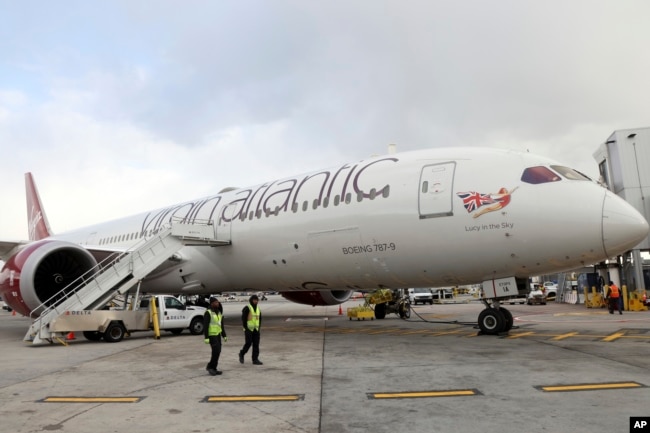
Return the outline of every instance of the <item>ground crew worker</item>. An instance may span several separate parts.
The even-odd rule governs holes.
[[[609,283],[609,289],[607,295],[609,301],[608,305],[609,313],[612,314],[614,309],[618,310],[619,314],[623,314],[622,313],[620,302],[620,291],[618,287],[611,281]]]
[[[243,308],[242,313],[242,322],[245,334],[245,343],[239,353],[239,362],[243,364],[244,362],[244,356],[252,345],[252,363],[255,365],[264,365],[259,359],[260,330],[261,324],[261,313],[258,305],[259,299],[257,295],[252,295],[249,299],[249,305]]]
[[[209,374],[213,376],[222,374],[222,371],[217,370],[221,349],[221,339],[223,336],[224,342],[227,342],[227,338],[225,330],[223,326],[223,321],[222,308],[219,301],[216,297],[210,297],[210,306],[204,314],[204,342],[211,345],[211,357],[209,362],[206,367]]]

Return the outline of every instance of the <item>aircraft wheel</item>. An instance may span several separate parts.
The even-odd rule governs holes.
[[[514,324],[514,320],[512,315],[510,311],[505,308],[501,307],[499,310],[503,315],[505,319],[505,325],[503,331],[503,332],[507,332],[512,328]]]
[[[126,332],[123,326],[118,322],[111,322],[106,329],[104,333],[104,341],[109,342],[118,342],[122,340]]]
[[[386,305],[383,303],[379,304],[375,304],[375,317],[378,319],[384,319],[386,315]]]
[[[500,332],[502,332],[505,326],[505,317],[500,311],[493,308],[486,308],[479,314],[478,323],[480,329],[484,334],[493,335],[497,334]]]

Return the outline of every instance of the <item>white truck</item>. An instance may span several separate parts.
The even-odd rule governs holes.
[[[151,307],[151,300],[155,301],[158,328],[177,334],[181,334],[185,328],[193,335],[201,335],[204,329],[203,316],[206,309],[198,306],[187,306],[175,297],[167,295],[150,295],[144,297],[140,300],[138,309],[130,310],[77,310],[66,311],[50,323],[49,332],[65,334],[72,332],[81,332],[87,340],[98,341],[102,339],[107,342],[119,342],[129,333],[137,331],[148,331],[154,329],[154,317]]]

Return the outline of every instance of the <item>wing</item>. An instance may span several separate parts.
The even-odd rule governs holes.
[[[29,242],[24,241],[18,242],[0,241],[0,260],[5,261],[18,252],[23,246],[28,244]]]

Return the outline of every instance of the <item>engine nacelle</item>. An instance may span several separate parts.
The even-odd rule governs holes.
[[[49,305],[55,301],[54,296],[75,280],[96,267],[97,262],[88,250],[74,243],[52,240],[43,240],[28,245],[8,260],[3,267],[0,276],[0,294],[5,302],[18,313],[27,316],[43,303]],[[37,316],[41,312],[34,312],[33,317]]]
[[[280,294],[286,299],[292,302],[302,304],[316,306],[338,305],[343,303],[350,299],[353,293],[351,290],[338,290],[328,291],[324,290],[322,291],[297,291],[281,292]]]

